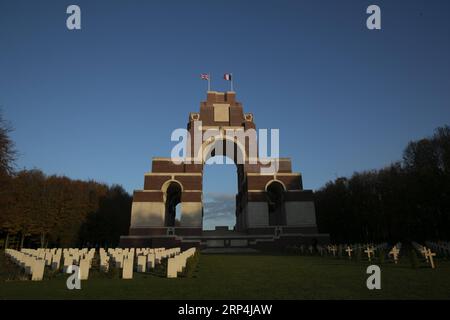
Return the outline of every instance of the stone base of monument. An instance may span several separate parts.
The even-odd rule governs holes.
[[[202,255],[203,254],[227,254],[232,253],[241,254],[258,253],[261,251],[256,249],[250,248],[206,248],[201,250]]]
[[[121,236],[120,241],[120,247],[143,247],[156,248],[163,247],[167,248],[174,247],[179,247],[184,250],[188,248],[195,247],[200,249],[215,248],[249,248],[258,250],[277,249],[283,248],[290,245],[296,245],[303,244],[307,245],[324,244],[329,242],[329,235],[318,233],[316,227],[293,227],[280,226],[276,227],[266,227],[249,229],[245,232],[239,232],[231,230],[225,230],[222,226],[215,230],[209,230],[201,231],[196,228],[189,233],[186,232],[185,228],[157,228],[157,232],[154,228],[139,228],[139,230],[130,230],[130,236]]]

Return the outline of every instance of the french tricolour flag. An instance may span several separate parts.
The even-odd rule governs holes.
[[[232,74],[230,73],[225,73],[224,75],[224,79],[228,81],[231,81],[232,79]]]

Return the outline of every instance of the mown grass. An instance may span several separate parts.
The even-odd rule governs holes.
[[[368,290],[366,284],[368,263],[359,263],[327,257],[261,254],[241,255],[212,255],[201,255],[197,268],[189,278],[168,279],[154,274],[134,274],[133,280],[122,280],[115,277],[111,278],[94,272],[89,280],[82,282],[82,290],[67,290],[66,285],[67,275],[60,274],[42,282],[22,281],[5,281],[4,273],[1,269],[5,264],[0,262],[0,275],[4,277],[0,281],[0,299],[450,299],[450,261],[440,261],[437,269],[431,269],[423,266],[413,270],[408,261],[396,265],[389,263],[382,265],[382,290]]]

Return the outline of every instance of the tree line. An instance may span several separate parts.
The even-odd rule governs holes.
[[[46,175],[38,169],[14,171],[14,163],[17,154],[13,142],[10,137],[11,128],[2,118],[0,113],[0,234],[4,247],[13,245],[17,247],[28,246],[50,247],[55,246],[69,247],[82,246],[118,246],[120,235],[128,234],[132,198],[121,186],[115,185],[111,186],[91,180],[87,181],[75,180],[64,176]]]
[[[319,230],[330,234],[332,240],[339,242],[356,241],[404,241],[445,240],[450,239],[450,126],[438,127],[432,136],[409,143],[403,153],[403,159],[379,170],[373,170],[353,174],[350,178],[342,177],[328,183],[315,193],[315,197]]]

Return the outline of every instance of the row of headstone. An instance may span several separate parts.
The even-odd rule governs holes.
[[[59,271],[61,260],[63,261],[63,266],[62,270],[64,273],[68,272],[69,266],[74,265],[79,266],[79,275],[81,280],[87,280],[89,276],[89,273],[95,253],[95,249],[89,249],[85,248],[81,249],[74,248],[60,249],[55,248],[51,249],[27,249],[25,248],[20,251],[36,258],[42,259],[45,261],[45,265],[53,270]]]
[[[54,270],[59,270],[60,266],[61,259],[62,253],[62,249],[30,249],[22,248],[21,252],[34,257],[45,260],[45,266],[51,267]]]
[[[195,249],[190,249],[183,252],[178,248],[110,248],[106,250],[100,247],[99,252],[99,263],[100,271],[107,272],[113,267],[121,269],[123,279],[132,279],[134,271],[142,273],[149,272],[166,259],[167,261],[167,277],[174,277],[185,268],[187,259],[195,253]],[[95,249],[76,249],[72,248],[68,249],[28,249],[24,248],[20,251],[8,249],[4,252],[13,262],[24,270],[26,274],[31,276],[32,280],[42,280],[46,266],[56,271],[68,272],[72,269],[70,266],[74,265],[78,266],[80,280],[88,280],[89,274],[96,251]]]
[[[114,267],[122,270],[122,279],[133,279],[133,269],[135,254],[135,248],[124,248],[126,249],[118,248],[109,248],[106,253],[102,248],[100,251],[101,269],[107,272],[110,268],[110,261]]]
[[[339,244],[317,245],[316,249],[321,256],[325,256],[326,255],[336,257],[336,256],[341,257],[347,256],[349,260],[352,259],[358,251],[366,254],[368,261],[371,261],[374,257],[377,251],[385,250],[389,245],[386,243],[375,244],[371,243],[362,244],[360,243],[355,244]],[[312,255],[314,249],[312,246],[309,246],[309,250]]]
[[[344,256],[343,252],[345,252],[349,259],[351,259],[354,251],[364,252],[367,257],[368,261],[370,261],[374,258],[376,251],[385,250],[389,247],[387,243],[376,244],[378,245],[368,243],[366,244],[358,244],[342,245],[330,244],[325,246],[317,245],[316,248],[320,255]],[[435,268],[435,263],[434,258],[437,253],[432,252],[430,248],[444,255],[446,254],[450,254],[450,243],[442,241],[436,242],[426,241],[428,248],[416,242],[412,243],[414,248],[417,250],[431,267],[431,268]],[[402,244],[399,242],[392,247],[388,252],[388,257],[392,257],[392,261],[397,264],[399,260]],[[309,248],[312,254],[313,249],[311,245]]]
[[[177,278],[179,272],[182,272],[183,270],[186,266],[187,259],[195,254],[196,250],[196,248],[191,248],[172,257],[168,258],[167,267],[167,278]]]
[[[6,249],[5,254],[18,266],[25,271],[25,274],[31,276],[31,280],[35,281],[39,281],[43,279],[45,267],[45,260],[39,257],[34,256],[27,253],[18,251],[13,249]]]
[[[172,248],[168,249],[164,248],[136,248],[138,249],[131,248],[125,249],[119,248],[113,249],[111,248],[106,251],[104,249],[100,249],[100,269],[104,271],[108,271],[111,264],[117,268],[122,269],[122,279],[133,279],[133,271],[141,273],[149,272],[157,266],[162,263],[163,259],[168,259],[175,256],[181,252],[180,248]]]
[[[12,258],[13,262],[24,268],[26,274],[31,274],[32,280],[42,280],[45,269],[46,266],[56,271],[60,270],[61,259],[63,262],[63,272],[67,272],[69,265],[79,265],[80,278],[83,280],[87,280],[89,276],[89,271],[92,265],[92,260],[95,254],[95,249],[90,250],[86,249],[28,249],[24,248],[20,251],[8,251],[7,255]]]

